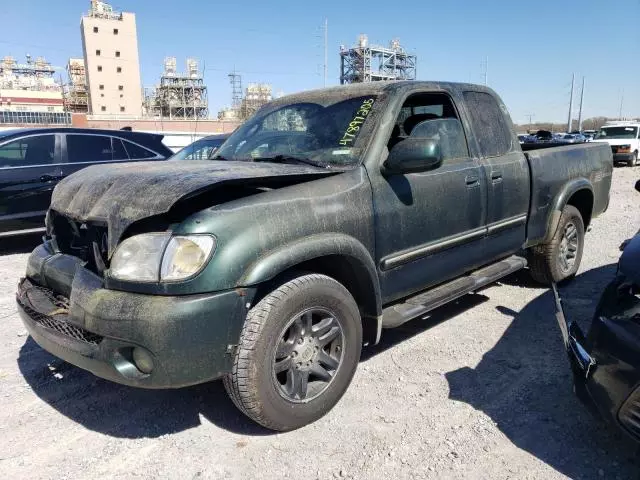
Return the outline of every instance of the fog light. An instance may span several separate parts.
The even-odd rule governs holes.
[[[146,350],[139,347],[135,347],[132,354],[134,362],[136,366],[141,372],[146,374],[150,374],[154,368],[153,359],[150,353]]]

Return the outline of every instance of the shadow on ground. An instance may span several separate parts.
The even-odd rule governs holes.
[[[186,388],[171,390],[146,390],[121,385],[96,377],[92,374],[62,361],[43,350],[29,337],[20,350],[18,365],[26,381],[37,395],[48,404],[64,415],[88,429],[112,436],[126,438],[152,438],[182,431],[198,426],[205,420],[230,431],[250,435],[263,435],[273,433],[252,422],[237,410],[227,396],[221,381]]]
[[[501,305],[496,308],[502,313],[513,316],[513,321],[500,339],[475,368],[464,368],[445,374],[450,388],[450,399],[467,403],[490,417],[501,431],[518,447],[536,457],[570,478],[639,478],[637,447],[623,435],[591,415],[573,394],[569,364],[563,349],[560,333],[554,315],[554,303],[551,291],[545,291],[518,313]],[[615,274],[615,264],[591,270],[581,275],[560,290],[568,318],[580,319],[583,328],[587,328],[601,291]]]
[[[572,380],[554,315],[552,296],[547,290],[519,312],[500,305],[496,308],[502,313],[513,316],[513,321],[502,337],[475,368],[464,368],[446,374],[452,400],[464,402],[485,413],[515,445],[571,478],[603,478],[638,478],[637,449],[626,438],[590,415],[572,392]],[[237,411],[218,382],[177,390],[142,390],[111,383],[58,360],[41,349],[29,338],[21,350],[18,362],[22,374],[37,395],[58,411],[87,428],[112,436],[129,438],[156,437],[196,427],[205,420],[230,431],[248,435],[265,435],[272,433],[253,423]],[[567,316],[589,320],[601,291],[614,275],[615,265],[611,265],[584,272],[562,290]],[[424,321],[411,322],[386,332],[380,345],[363,350],[363,362],[403,341],[428,330],[438,324],[486,301],[488,297],[482,294],[467,296],[434,312]],[[516,275],[503,283],[522,285],[525,279]]]

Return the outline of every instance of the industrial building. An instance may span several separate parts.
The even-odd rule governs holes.
[[[133,13],[117,12],[107,3],[97,0],[92,0],[90,11],[81,19],[81,30],[86,79],[88,90],[89,114],[123,115],[140,117],[142,113],[142,88],[140,76],[136,21]]]
[[[179,73],[177,69],[176,57],[166,57],[164,63],[164,70],[160,80],[160,84],[145,95],[144,107],[145,115],[155,118],[182,119],[208,118],[208,105],[207,88],[204,82],[203,76],[199,69],[198,61],[192,58],[186,59],[186,73]]]
[[[76,58],[70,58],[67,65],[67,72],[69,79],[69,83],[64,86],[64,105],[65,111],[76,113],[88,113],[88,93],[85,70],[84,59]]]
[[[251,116],[262,106],[272,100],[272,85],[263,83],[249,83],[243,95],[241,75],[234,70],[228,75],[229,77],[232,90],[232,106],[222,109],[218,114],[218,119],[223,120],[245,120]]]
[[[43,57],[37,57],[34,61],[31,56],[27,54],[25,63],[18,63],[12,56],[5,56],[0,64],[0,124],[66,124],[71,122],[68,114],[64,112],[62,86],[54,79],[55,69]]]
[[[397,39],[391,41],[389,47],[378,46],[369,44],[367,35],[363,34],[359,36],[358,44],[348,49],[344,45],[340,47],[340,83],[345,84],[389,80],[416,80],[417,55],[408,54]]]
[[[256,83],[250,83],[246,88],[245,93],[240,106],[240,119],[247,119],[257,111],[261,107],[272,100],[272,88],[270,84]]]

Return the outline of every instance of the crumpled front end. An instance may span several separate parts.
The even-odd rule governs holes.
[[[27,277],[21,280],[16,297],[19,312],[29,333],[38,344],[55,356],[104,378],[123,384],[146,388],[173,388],[205,382],[222,376],[231,370],[231,347],[237,343],[246,312],[245,304],[253,293],[246,289],[241,291],[231,290],[205,294],[174,296],[164,295],[149,295],[106,289],[102,277],[87,268],[87,263],[76,257],[55,251],[50,241],[35,249],[28,260]]]

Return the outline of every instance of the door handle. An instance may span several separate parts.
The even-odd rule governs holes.
[[[468,188],[469,187],[475,186],[479,184],[479,177],[476,175],[470,175],[465,177],[465,182]]]
[[[498,182],[502,180],[502,172],[498,170],[495,170],[491,172],[491,178],[493,182]]]

